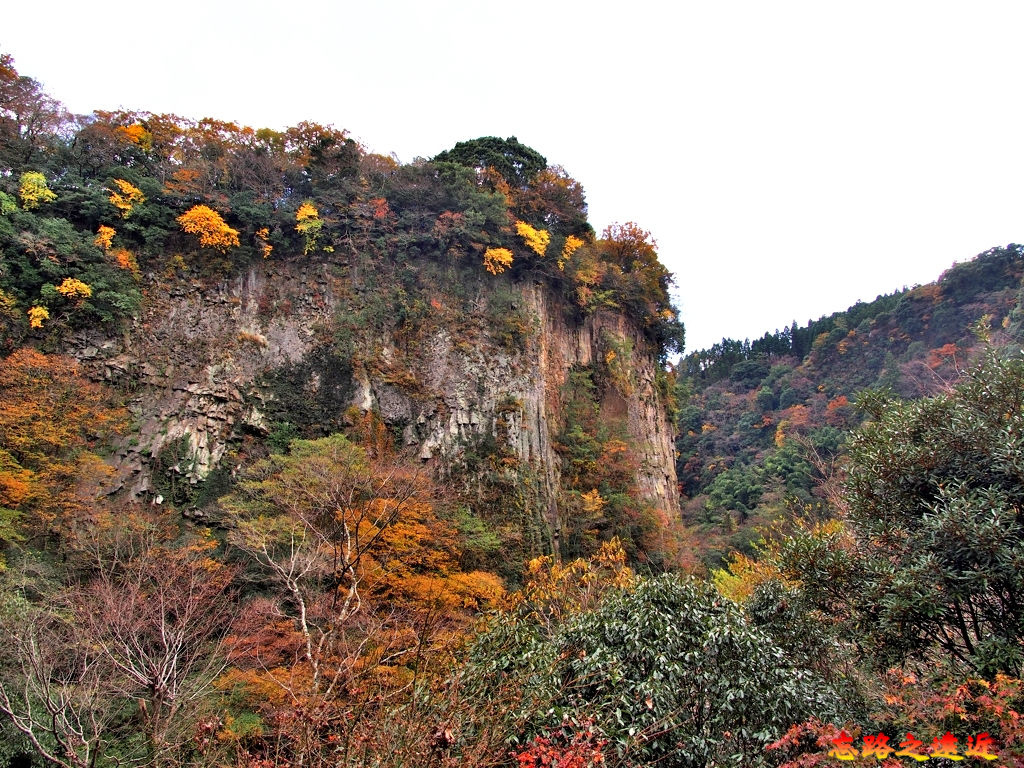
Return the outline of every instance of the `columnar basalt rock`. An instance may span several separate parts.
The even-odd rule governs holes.
[[[267,415],[277,396],[266,379],[285,369],[299,370],[299,379],[291,379],[313,403],[330,396],[329,408],[340,424],[346,410],[375,411],[402,439],[405,450],[442,472],[458,460],[469,441],[488,435],[500,440],[541,479],[540,497],[553,505],[560,485],[560,459],[552,443],[564,421],[562,406],[565,385],[573,368],[598,365],[609,359],[609,343],[629,350],[628,359],[616,360],[618,376],[601,388],[601,416],[624,423],[639,463],[636,480],[640,493],[648,501],[669,513],[678,507],[671,428],[656,389],[657,355],[639,327],[621,314],[601,310],[580,319],[544,286],[533,282],[511,285],[522,296],[518,309],[532,319],[533,329],[516,349],[500,341],[482,320],[470,343],[442,325],[427,331],[404,357],[402,375],[395,374],[396,344],[378,329],[362,329],[350,368],[300,368],[329,339],[346,285],[331,266],[284,262],[258,265],[213,290],[182,283],[149,305],[133,330],[118,341],[81,336],[69,340],[70,349],[96,377],[129,387],[138,430],[116,456],[123,487],[138,495],[154,493],[152,462],[170,442],[186,438],[191,459],[178,468],[193,483],[200,483],[246,432],[265,436],[271,428]],[[334,381],[332,393],[323,392],[327,379]],[[377,353],[373,361],[365,351],[372,346]]]

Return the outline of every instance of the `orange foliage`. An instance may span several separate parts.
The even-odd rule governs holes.
[[[256,231],[255,236],[260,248],[262,255],[264,259],[268,258],[270,254],[273,250],[273,246],[269,242],[269,228],[263,227]]]
[[[947,343],[941,347],[930,350],[927,365],[934,370],[946,363],[951,361],[955,367],[957,363],[957,354],[961,352],[960,348],[954,343]]]
[[[148,150],[152,148],[153,135],[140,124],[136,123],[126,126],[118,126],[117,130],[122,136],[132,143]]]
[[[79,375],[76,363],[68,358],[44,355],[26,347],[12,353],[0,367],[0,505],[20,513],[30,531],[74,538],[95,515],[94,499],[98,487],[109,474],[109,470],[92,450],[99,438],[120,432],[127,425],[127,412],[109,405],[104,389]]]
[[[114,228],[104,225],[100,225],[98,229],[97,234],[94,240],[94,244],[104,250],[109,250],[112,244],[112,240],[116,233]]]
[[[119,268],[128,271],[138,280],[140,276],[140,271],[135,255],[126,249],[121,248],[116,250],[111,254]]]
[[[825,418],[827,424],[839,428],[845,428],[849,424],[852,409],[846,395],[839,395],[828,403],[826,407]]]
[[[230,246],[239,247],[238,231],[228,226],[218,212],[204,205],[196,205],[176,219],[184,231],[198,236],[201,246],[214,248],[225,253]]]
[[[192,168],[181,168],[174,172],[169,180],[165,182],[164,187],[166,191],[173,194],[186,195],[199,193],[203,191],[200,181],[201,174],[199,170]]]

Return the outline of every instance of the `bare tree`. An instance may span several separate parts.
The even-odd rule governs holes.
[[[66,768],[91,768],[116,728],[130,728],[144,736],[139,755],[125,754],[123,758],[148,764],[167,764],[184,741],[193,736],[193,726],[212,681],[224,669],[223,636],[230,624],[234,605],[227,590],[233,572],[209,556],[212,545],[205,542],[177,548],[135,542],[132,547],[108,552],[100,570],[86,583],[69,587],[46,603],[32,605],[22,598],[8,599],[0,626],[0,711],[45,759]]]
[[[178,736],[189,737],[194,714],[218,674],[225,668],[222,641],[234,609],[228,590],[233,571],[210,557],[210,545],[202,543],[180,548],[153,547],[127,562],[114,561],[90,584],[70,596],[74,602],[69,606],[84,640],[99,651],[102,663],[109,669],[108,695],[115,699],[137,701],[150,761],[161,762],[179,743]]]
[[[0,711],[45,760],[65,768],[90,768],[100,750],[103,737],[111,718],[111,711],[104,687],[105,672],[102,653],[82,642],[74,622],[55,604],[33,606],[20,599],[9,599],[0,615]]]

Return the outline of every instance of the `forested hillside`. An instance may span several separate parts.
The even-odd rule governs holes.
[[[1018,338],[1021,248],[1010,245],[953,269],[939,281],[749,343],[727,342],[673,364],[685,339],[653,237],[635,222],[593,231],[580,183],[516,138],[478,137],[409,165],[366,150],[340,128],[304,123],[279,131],[135,110],[74,115],[0,55],[0,767],[517,766],[521,768],[811,766],[872,755],[893,765],[921,736],[922,753],[1023,764],[1021,705],[1024,363],[1004,341]]]
[[[797,323],[751,342],[726,339],[707,350],[692,352],[679,363],[682,406],[680,410],[677,469],[684,498],[684,518],[698,529],[708,562],[716,564],[731,551],[751,552],[750,547],[773,522],[799,516],[814,518],[830,515],[821,485],[834,468],[850,431],[866,416],[856,403],[866,390],[883,390],[901,398],[917,398],[945,391],[976,358],[986,338],[999,345],[1020,344],[1020,284],[1024,269],[1024,246],[1011,245],[991,250],[949,269],[934,283],[903,290],[802,325]]]

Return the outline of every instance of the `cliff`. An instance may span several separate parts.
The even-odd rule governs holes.
[[[585,369],[596,372],[595,402],[601,421],[624,427],[634,462],[638,497],[670,515],[679,509],[671,428],[657,390],[658,355],[638,325],[620,313],[604,310],[580,317],[540,281],[512,281],[503,276],[472,279],[453,271],[448,290],[435,290],[429,302],[401,299],[406,309],[377,305],[384,294],[367,286],[354,262],[294,260],[256,264],[213,288],[197,280],[156,281],[136,326],[116,339],[81,332],[68,338],[66,347],[92,375],[128,391],[137,429],[117,450],[116,464],[122,487],[160,502],[172,489],[184,490],[176,501],[195,501],[213,472],[234,472],[247,438],[321,435],[344,428],[360,413],[375,412],[408,452],[441,476],[464,469],[467,448],[485,441],[537,479],[530,505],[557,549],[565,513],[559,514],[559,494],[567,487],[556,438],[566,425],[566,387],[571,371]],[[423,303],[424,316],[397,322],[393,318]],[[384,312],[379,322],[367,322],[367,309]],[[454,284],[461,284],[462,306],[451,291]]]

